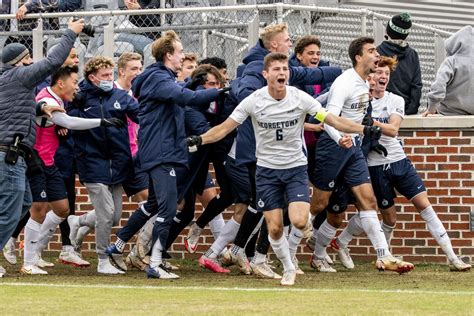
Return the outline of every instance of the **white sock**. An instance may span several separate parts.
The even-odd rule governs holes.
[[[225,224],[225,225],[222,230],[220,235],[219,236],[210,247],[212,249],[213,255],[215,254],[216,256],[221,253],[223,249],[227,246],[228,243],[232,242],[235,238],[240,227],[240,223],[236,222],[233,217]]]
[[[44,221],[41,226],[36,247],[36,252],[40,253],[46,248],[51,238],[55,232],[60,223],[66,219],[56,215],[52,210],[47,213]]]
[[[385,236],[379,222],[377,214],[375,210],[367,210],[363,211],[359,211],[359,215],[361,220],[361,224],[364,230],[371,242],[376,251],[378,259],[386,257],[391,255],[388,246]]]
[[[288,240],[290,255],[293,258],[296,254],[297,248],[303,238],[304,235],[302,231],[293,226],[290,232]]]
[[[70,245],[63,245],[62,247],[62,251],[65,252],[69,252],[75,249]]]
[[[318,234],[316,237],[316,240],[314,254],[316,258],[320,259],[324,259],[326,255],[326,248],[334,237],[335,237],[337,230],[336,228],[329,224],[327,220],[325,220],[319,229]]]
[[[454,252],[450,239],[442,223],[439,219],[432,206],[429,206],[420,213],[421,217],[424,219],[431,234],[440,246],[445,254],[446,254],[450,262],[459,259]]]
[[[381,222],[381,227],[383,231],[385,237],[388,245],[390,246],[392,235],[393,237],[393,231],[395,227],[395,224],[394,226],[390,226],[386,224],[382,221]]]
[[[162,262],[162,257],[163,247],[159,239],[158,238],[154,244],[153,244],[151,257],[150,258],[150,264],[149,264],[151,268],[155,268],[159,266]]]
[[[37,222],[30,217],[25,227],[24,238],[25,238],[24,243],[24,265],[27,266],[36,264],[37,260],[36,247],[36,242],[38,238],[41,227],[41,224]]]
[[[268,238],[273,250],[275,254],[282,264],[284,269],[284,271],[294,271],[295,269],[290,256],[290,253],[288,245],[288,241],[284,235],[277,240],[272,239],[269,234]]]
[[[359,214],[354,214],[349,220],[347,225],[338,237],[338,239],[337,237],[338,243],[341,247],[346,248],[350,242],[354,237],[354,236],[358,236],[364,232],[362,227],[361,220],[359,216]]]
[[[220,214],[216,216],[209,222],[209,227],[213,235],[215,241],[217,239],[222,231],[224,226],[225,226],[225,222],[223,218],[222,214]]]
[[[95,210],[93,210],[89,212],[84,214],[79,217],[79,222],[80,226],[87,226],[94,230],[95,226],[96,218]]]
[[[256,250],[254,257],[252,259],[252,264],[256,265],[265,263],[266,259],[266,254],[262,254],[257,251]]]
[[[286,237],[284,238],[288,238],[289,234],[290,227],[288,226],[284,226],[283,231],[283,235]]]

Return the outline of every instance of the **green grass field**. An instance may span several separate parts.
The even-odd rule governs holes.
[[[0,281],[0,304],[3,315],[100,315],[104,314],[129,315],[155,314],[160,315],[246,315],[250,314],[301,315],[378,315],[382,314],[399,315],[474,315],[474,276],[472,272],[460,273],[449,272],[448,266],[434,265],[418,265],[414,271],[406,275],[376,271],[370,263],[359,263],[354,271],[345,270],[341,265],[335,265],[339,273],[323,274],[315,272],[307,265],[301,264],[306,274],[297,278],[297,284],[290,288],[282,288],[277,281],[257,279],[253,276],[244,276],[233,270],[230,275],[217,275],[199,268],[196,261],[185,260],[172,262],[181,265],[179,280],[148,280],[142,271],[131,271],[121,276],[98,276],[94,267],[79,269],[59,264],[53,269],[49,269],[50,276],[23,276],[18,273],[20,266],[10,266],[4,261],[0,261],[9,274]],[[47,257],[53,261],[57,257]]]

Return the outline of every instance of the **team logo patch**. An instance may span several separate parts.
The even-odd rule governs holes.
[[[261,199],[260,198],[257,204],[260,208],[263,208],[265,205],[264,201]]]
[[[340,206],[336,204],[337,205],[333,205],[332,209],[334,210],[332,211],[338,212],[340,210]]]
[[[115,109],[121,109],[121,104],[117,101],[115,101],[115,103],[113,105]]]
[[[329,188],[334,188],[335,183],[333,182],[335,181],[332,181],[328,184]]]
[[[47,199],[47,195],[45,191],[43,190],[40,194],[41,198],[45,199],[46,197]]]
[[[382,199],[382,205],[384,206],[388,206],[389,203],[388,202],[385,198],[383,201]]]
[[[171,177],[172,176],[175,177],[176,175],[174,168],[173,167],[169,173]]]

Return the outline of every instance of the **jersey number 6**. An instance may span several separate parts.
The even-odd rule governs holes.
[[[277,129],[276,132],[276,140],[279,141],[283,140],[283,130],[281,129]]]

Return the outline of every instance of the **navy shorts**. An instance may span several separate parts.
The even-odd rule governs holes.
[[[228,157],[225,164],[225,171],[229,177],[232,191],[233,203],[241,203],[249,205],[252,200],[252,186],[250,178],[250,174],[249,170],[245,164],[239,165],[237,167],[235,159]]]
[[[286,169],[273,169],[257,166],[256,175],[257,210],[262,211],[271,210],[279,208],[283,208],[288,204],[296,201],[309,203],[310,199],[309,194],[309,184],[307,170],[307,165]]]
[[[130,197],[144,190],[148,189],[149,183],[149,177],[147,173],[141,169],[140,161],[137,154],[134,158],[134,173],[133,177],[122,183],[123,188],[127,196]]]
[[[372,179],[373,187],[379,208],[386,209],[394,205],[394,199],[396,195],[395,189],[401,194],[410,200],[417,195],[425,191],[426,191],[425,185],[409,159],[406,158],[396,162],[377,166],[369,167],[370,174]]]
[[[347,208],[349,204],[353,203],[354,201],[353,195],[351,191],[346,185],[342,183],[336,182],[335,188],[330,197],[328,204],[326,208],[327,212],[333,214],[340,214],[344,212]]]
[[[342,181],[349,188],[366,183],[370,183],[370,177],[366,161],[359,144],[354,144],[350,149],[345,149],[339,146],[327,133],[323,133],[319,139],[316,146],[316,150],[315,167],[313,184],[319,189],[325,191],[333,191],[336,186],[336,181]]]
[[[59,170],[56,166],[43,166],[43,172],[30,178],[29,179],[33,202],[52,202],[67,199],[67,191],[61,174]]]

